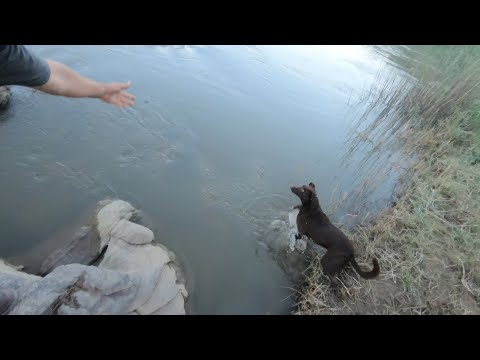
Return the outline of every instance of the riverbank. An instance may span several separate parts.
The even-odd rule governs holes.
[[[321,272],[319,261],[311,265],[306,285],[299,298],[296,314],[480,314],[480,236],[479,232],[480,206],[480,104],[478,98],[480,55],[477,47],[422,47],[417,50],[421,56],[420,62],[404,64],[405,71],[417,79],[413,82],[391,82],[387,96],[384,92],[375,95],[377,102],[389,107],[387,114],[381,114],[360,134],[373,142],[379,141],[373,134],[387,134],[401,143],[401,154],[414,160],[403,174],[404,183],[396,190],[400,195],[394,204],[380,213],[373,222],[358,226],[349,233],[357,253],[357,261],[364,267],[371,268],[371,258],[378,257],[382,273],[376,280],[366,281],[348,268],[340,276],[343,286],[338,296],[331,291],[328,280]],[[352,141],[354,147],[360,143],[357,138]],[[383,142],[381,146],[391,146],[389,142]]]

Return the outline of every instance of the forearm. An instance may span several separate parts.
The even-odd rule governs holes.
[[[76,97],[80,98],[84,97],[101,98],[105,93],[105,87],[104,85],[90,79],[83,77],[67,66],[61,63],[51,60],[47,60],[50,67],[51,73],[49,81],[43,85],[36,88],[49,94],[70,97]]]

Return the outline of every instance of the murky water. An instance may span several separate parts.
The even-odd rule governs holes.
[[[328,209],[335,187],[352,192],[357,180],[353,167],[340,167],[340,159],[345,149],[346,134],[352,120],[351,99],[371,84],[383,60],[374,53],[360,46],[213,46],[175,47],[153,46],[31,46],[39,55],[63,62],[85,75],[103,81],[132,81],[130,92],[136,96],[137,104],[133,109],[121,110],[95,100],[77,100],[54,97],[20,87],[13,87],[13,100],[8,110],[0,114],[0,191],[2,202],[0,210],[0,256],[23,262],[33,270],[38,261],[61,241],[70,228],[77,226],[99,200],[110,196],[124,199],[143,211],[158,240],[176,253],[186,272],[190,292],[189,311],[202,314],[283,314],[289,312],[292,301],[289,279],[261,244],[263,236],[272,235],[270,225],[273,220],[284,219],[297,200],[288,188],[292,185],[315,181],[322,205]],[[387,199],[392,189],[385,183],[369,200],[371,204]],[[334,214],[338,220],[347,215],[348,208],[339,208]]]

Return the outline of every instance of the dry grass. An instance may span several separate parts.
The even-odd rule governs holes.
[[[371,177],[388,163],[375,160],[375,156],[387,147],[391,149],[399,143],[402,155],[413,160],[403,175],[405,180],[397,190],[400,194],[395,206],[385,209],[373,221],[356,226],[350,233],[361,266],[370,268],[373,255],[379,259],[382,273],[376,280],[369,281],[362,279],[350,268],[343,271],[339,278],[344,285],[338,294],[333,293],[326,278],[322,275],[319,262],[312,264],[306,285],[298,302],[297,314],[480,314],[480,108],[475,102],[480,82],[480,63],[467,52],[470,62],[459,56],[446,64],[457,72],[433,78],[430,71],[419,72],[418,65],[414,73],[419,80],[415,83],[393,80],[389,76],[382,87],[377,85],[369,104],[385,107],[369,124],[365,125],[367,116],[363,117],[352,133],[351,148],[346,159],[361,148],[367,155],[361,167],[369,162],[377,165],[367,167]],[[375,110],[371,105],[366,112]],[[429,74],[421,77],[417,74]]]

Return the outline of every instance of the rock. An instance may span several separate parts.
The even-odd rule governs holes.
[[[297,240],[296,236],[298,232],[296,221],[299,211],[298,209],[293,209],[279,219],[272,221],[267,229],[260,234],[261,243],[265,245],[268,250],[270,255],[293,283],[300,286],[305,278],[305,271],[313,260],[324,254],[325,250],[308,239],[304,237]]]
[[[173,261],[174,255],[165,248],[154,243],[154,234],[149,228],[128,221],[136,211],[130,204],[120,200],[103,203],[96,216],[97,223],[95,227],[84,227],[77,232],[75,238],[65,247],[54,253],[45,261],[44,270],[53,270],[43,278],[24,273],[0,260],[0,286],[15,289],[19,295],[19,300],[9,314],[57,314],[62,315],[113,314],[153,314],[157,315],[172,314],[185,314],[185,299],[188,295],[184,285],[178,278],[177,266]],[[73,260],[70,252],[77,252],[85,262],[90,259],[94,249],[100,250],[107,247],[104,257],[98,267],[79,264],[62,264]],[[98,232],[97,238],[93,235]]]
[[[139,245],[150,244],[154,240],[154,236],[153,232],[149,229],[145,227],[122,219],[117,224],[112,231],[111,236],[117,239],[122,240],[130,244],[135,245]]]
[[[92,226],[86,226],[79,229],[74,235],[71,241],[65,246],[55,251],[50,255],[47,258],[42,264],[40,268],[40,274],[45,275],[49,273],[58,266],[76,263],[86,265],[91,264],[100,254],[100,239],[96,227]]]
[[[157,284],[148,300],[136,310],[140,314],[152,314],[160,310],[176,298],[178,294],[186,296],[185,286],[176,284],[176,275],[174,269],[168,265],[165,265],[158,279]]]
[[[304,252],[307,248],[307,244],[306,240],[302,239],[299,239],[296,241],[295,248],[297,251]]]
[[[122,271],[137,276],[139,285],[137,295],[135,300],[131,305],[129,312],[137,311],[140,314],[151,314],[164,306],[174,298],[179,292],[187,296],[184,285],[177,284],[176,272],[171,264],[171,259],[167,251],[158,246],[152,245],[153,235],[149,233],[149,229],[137,224],[126,225],[119,222],[117,227],[112,230],[107,250],[99,267],[113,270]],[[148,243],[139,244],[135,244],[136,242],[143,242],[147,237],[151,239]],[[140,241],[137,239],[144,239]]]
[[[8,104],[10,102],[11,96],[11,92],[9,88],[5,86],[0,86],[0,109],[5,108]]]
[[[19,270],[23,270],[24,266],[20,265],[15,265],[11,264],[6,261],[2,259],[0,259],[0,268],[5,268],[5,271]]]
[[[11,289],[17,291],[20,299],[23,293],[27,290],[32,283],[41,279],[40,277],[33,275],[27,274],[18,270],[17,271],[18,267],[13,266],[0,259],[0,288],[4,288]]]
[[[101,210],[97,214],[98,228],[101,236],[108,237],[108,247],[99,268],[126,273],[135,278],[138,286],[136,296],[130,305],[127,313],[150,314],[160,311],[164,306],[163,313],[168,313],[170,308],[177,313],[185,314],[184,300],[188,295],[184,285],[178,282],[174,264],[168,250],[153,243],[154,235],[152,231],[144,226],[127,221],[134,214],[134,210],[129,203],[114,201]],[[175,299],[174,303],[170,303]]]
[[[98,232],[100,236],[100,252],[107,246],[110,239],[110,233],[120,220],[129,220],[134,215],[135,211],[132,205],[124,201],[120,200],[116,200],[111,202],[107,205],[100,209],[96,217],[97,226]]]
[[[135,213],[135,209],[129,204],[123,201],[104,200],[99,203],[96,213],[96,218],[97,226],[85,226],[81,228],[73,235],[72,240],[63,247],[55,251],[45,259],[40,268],[40,275],[44,276],[49,273],[58,266],[77,263],[77,264],[90,265],[97,259],[108,244],[109,238],[109,232],[118,225],[123,225],[117,229],[117,232],[126,231],[129,226],[135,227],[137,225],[125,220],[130,218]],[[143,235],[138,234],[139,238],[132,238],[132,241],[140,241],[151,242],[153,239],[153,233],[147,228]],[[102,229],[103,239],[101,242],[98,228]],[[130,232],[135,233],[136,229],[130,230]],[[128,238],[129,234],[125,234],[124,237]],[[101,224],[100,228],[97,224]]]
[[[95,267],[75,264],[59,266],[52,273],[30,285],[29,289],[23,294],[20,302],[9,314],[16,315],[81,314],[125,314],[136,293],[136,287],[135,280],[128,275]],[[100,289],[97,284],[101,284]]]
[[[184,301],[182,293],[178,293],[170,302],[163,307],[151,314],[154,315],[182,315],[185,313],[184,306]]]
[[[149,300],[157,284],[157,280],[160,276],[163,267],[170,259],[166,257],[161,258],[164,253],[159,254],[155,254],[156,248],[149,248],[141,246],[137,249],[131,249],[132,245],[126,243],[122,244],[117,242],[111,242],[105,255],[99,267],[109,269],[116,271],[119,269],[123,272],[136,275],[138,287],[136,299],[129,308],[129,312],[133,311]]]
[[[72,268],[68,268],[67,271],[63,271],[62,267],[58,267],[55,275],[53,272],[46,277],[33,282],[25,289],[21,295],[19,303],[15,307],[10,313],[12,315],[38,315],[47,314],[49,309],[53,306],[56,301],[66,293],[67,289],[75,283],[78,280],[79,272],[72,272]],[[71,267],[80,266],[82,265],[67,265]]]

